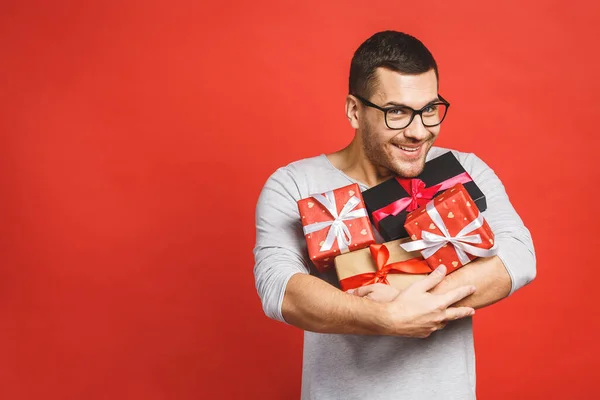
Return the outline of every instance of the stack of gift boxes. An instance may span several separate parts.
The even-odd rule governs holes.
[[[444,264],[449,274],[478,257],[488,257],[497,253],[493,232],[481,214],[487,207],[484,195],[453,154],[449,152],[427,162],[421,175],[415,178],[392,178],[361,193],[358,185],[353,184],[324,193],[315,194],[298,201],[298,205],[310,259],[318,270],[322,272],[335,267],[342,291],[376,283],[390,284],[400,290]],[[383,244],[377,244],[371,227],[376,229],[384,240]]]

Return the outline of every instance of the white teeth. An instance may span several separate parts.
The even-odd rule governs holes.
[[[402,150],[412,152],[419,150],[420,147],[414,148],[410,148],[399,146]]]

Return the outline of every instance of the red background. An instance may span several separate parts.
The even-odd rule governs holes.
[[[0,399],[268,399],[299,398],[302,332],[267,319],[262,313],[253,282],[254,206],[263,183],[277,167],[297,159],[337,150],[354,136],[343,114],[350,58],[359,43],[383,28],[407,31],[422,39],[436,56],[441,72],[440,92],[453,104],[437,144],[477,153],[500,175],[515,206],[533,234],[538,258],[537,281],[508,299],[477,313],[475,320],[479,398],[584,399],[596,396],[599,321],[596,317],[598,269],[591,255],[598,247],[597,167],[593,162],[600,147],[597,132],[600,59],[597,52],[599,6],[594,2],[452,2],[342,1],[202,2],[121,0],[97,2],[53,1],[2,1],[0,24],[1,239],[0,288]]]

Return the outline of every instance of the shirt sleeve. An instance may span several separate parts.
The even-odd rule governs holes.
[[[484,162],[473,154],[468,154],[465,166],[470,164],[471,176],[486,197],[487,207],[484,216],[494,233],[496,242],[499,248],[498,255],[509,274],[512,282],[509,296],[522,287],[533,281],[536,275],[536,260],[533,243],[530,232],[525,226],[510,202],[504,186],[493,170]]]
[[[300,197],[299,191],[294,180],[287,169],[283,167],[270,176],[263,188],[259,197],[256,208],[256,244],[254,250],[255,265],[254,270],[256,289],[261,300],[264,312],[268,317],[285,323],[281,310],[287,284],[290,278],[297,273],[310,273],[308,262],[304,256],[306,244],[302,232],[302,227],[297,206],[297,201]]]

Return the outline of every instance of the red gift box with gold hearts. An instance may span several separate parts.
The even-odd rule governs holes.
[[[371,225],[358,184],[352,184],[347,186],[319,194],[314,194],[297,202],[307,246],[309,257],[318,270],[322,272],[333,266],[334,257],[341,254],[367,247],[375,242]]]
[[[497,254],[497,247],[494,241],[494,234],[462,184],[457,184],[426,204],[427,205],[408,214],[404,227],[413,241],[401,245],[405,251],[419,251],[433,270],[442,264],[446,266],[448,273],[452,272],[478,257],[488,257]]]

